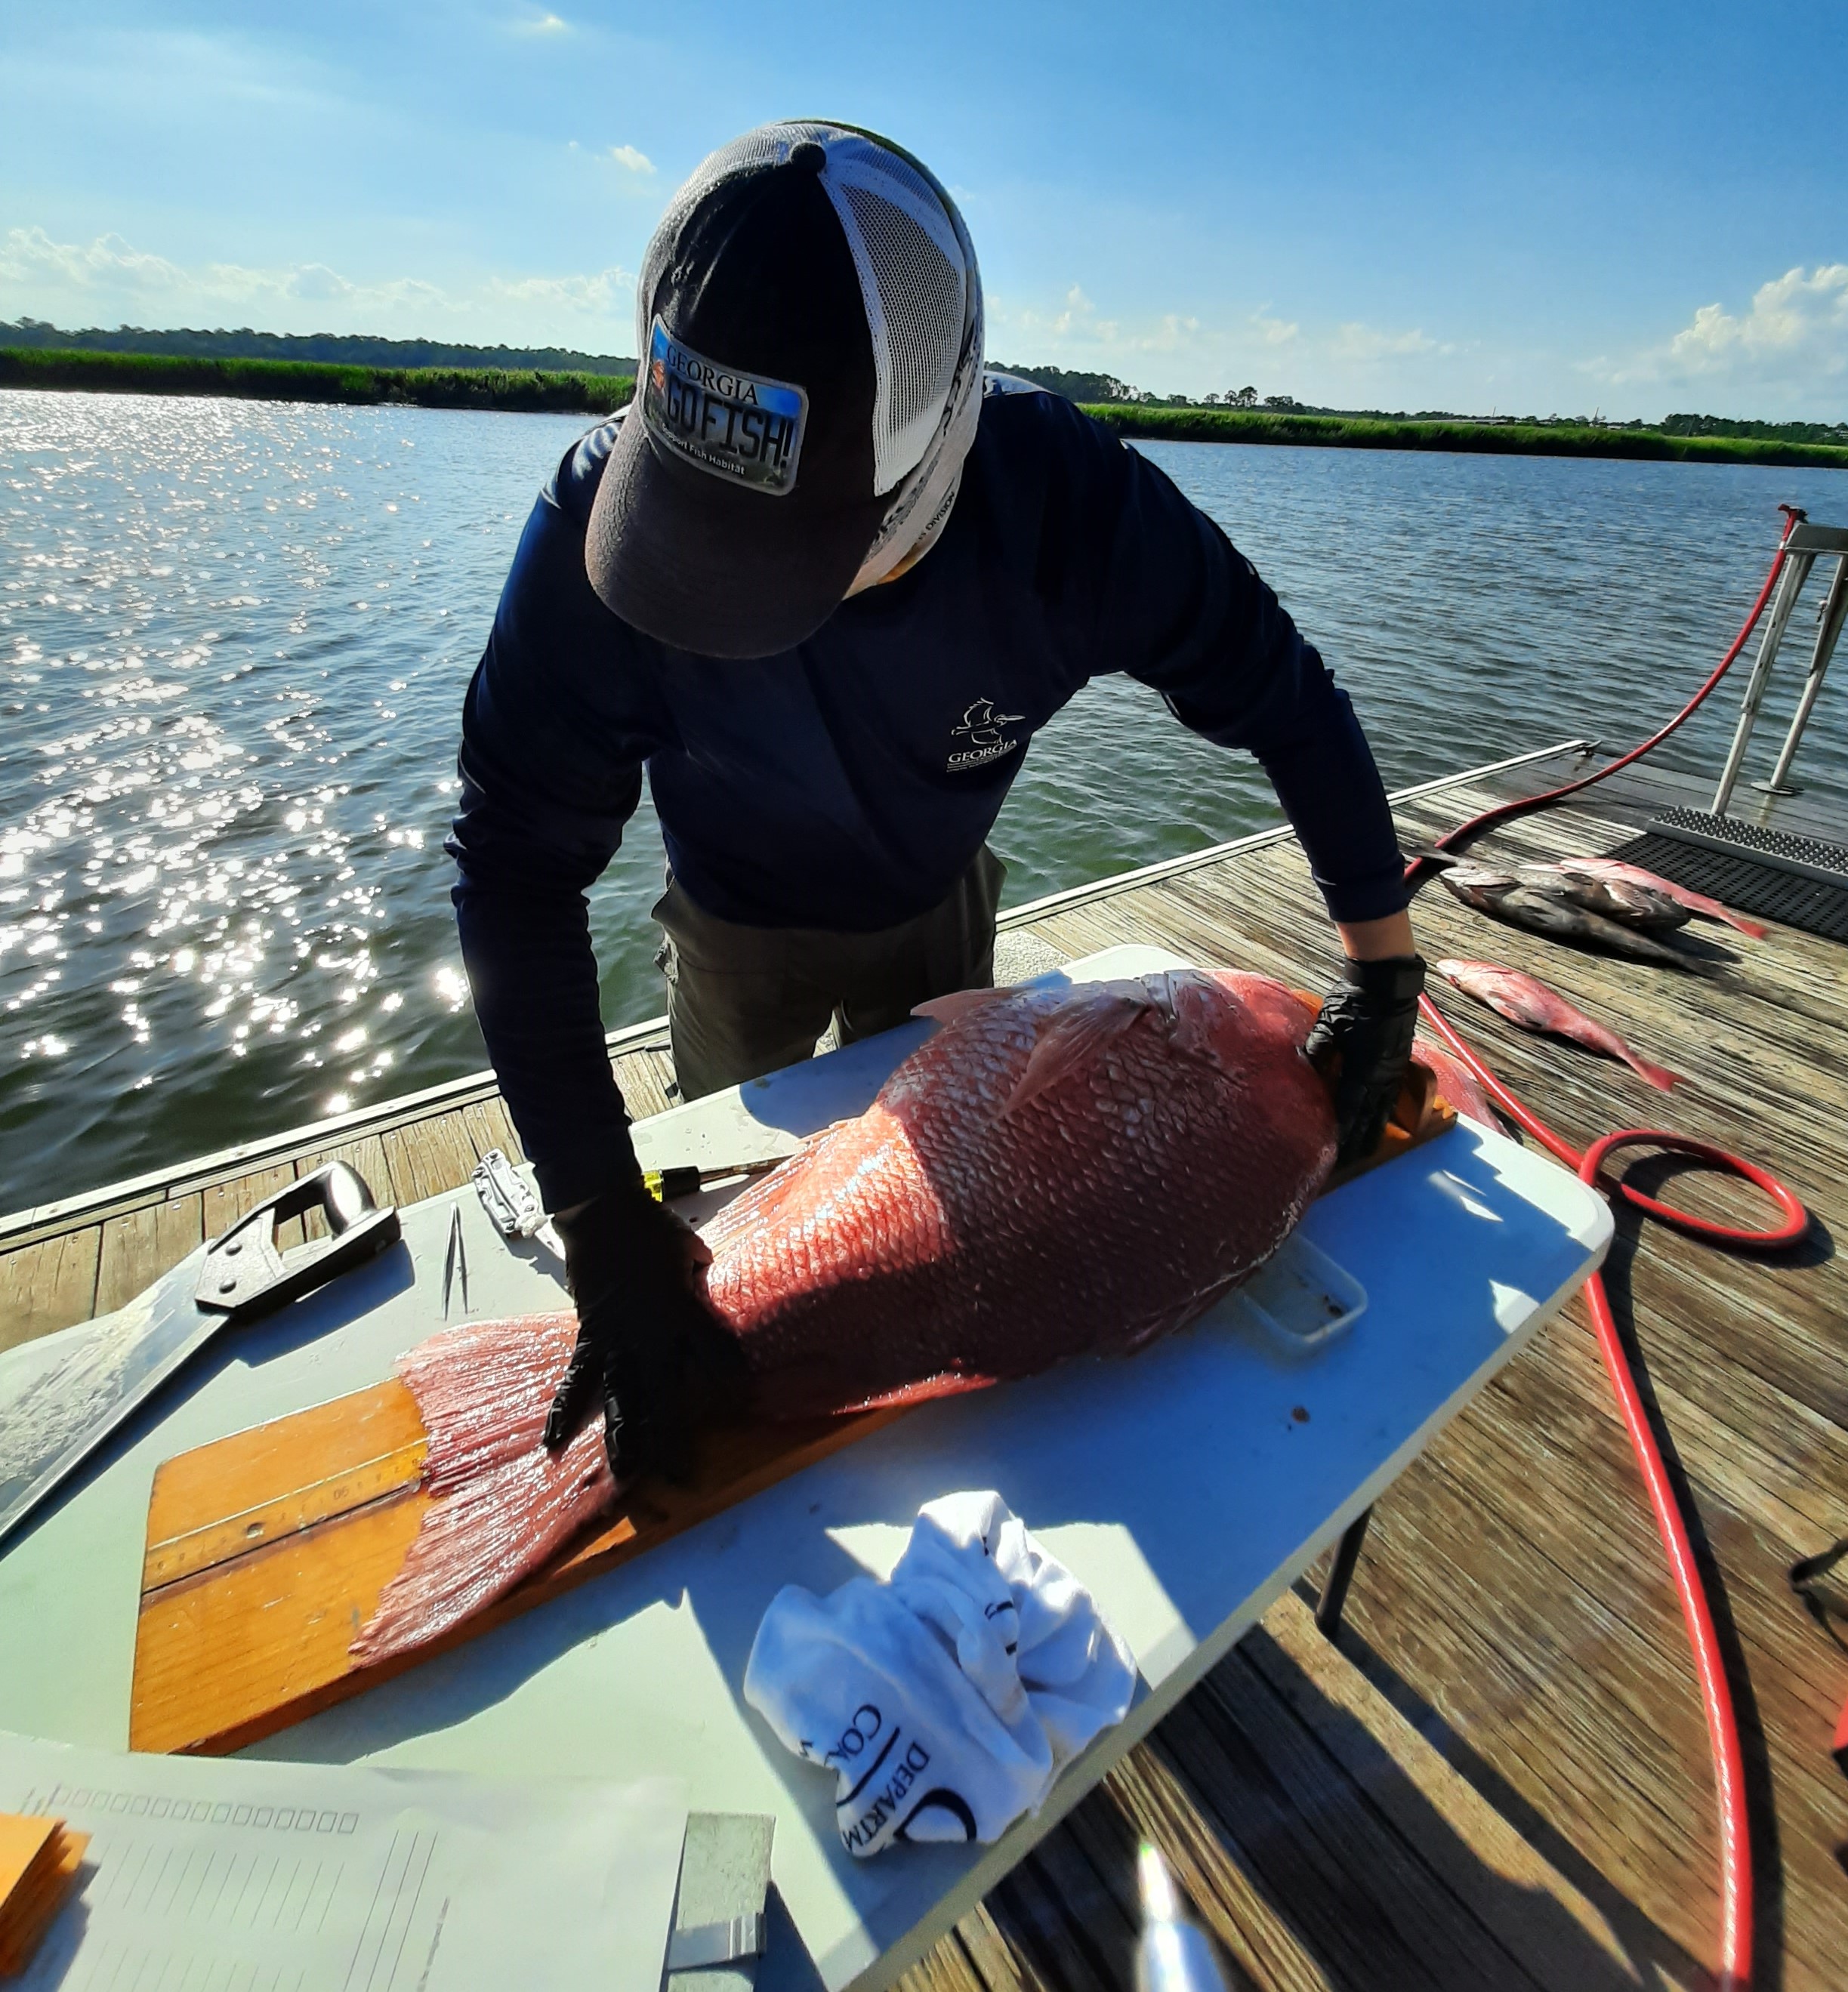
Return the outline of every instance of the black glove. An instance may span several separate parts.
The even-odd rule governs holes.
[[[1378,1146],[1409,1062],[1426,967],[1421,957],[1413,955],[1366,961],[1348,960],[1344,980],[1326,998],[1304,1047],[1307,1056],[1326,1076],[1333,1077],[1339,1141],[1337,1167],[1366,1158]]]
[[[579,1325],[576,1345],[548,1416],[544,1444],[555,1451],[571,1440],[600,1402],[609,1465],[619,1484],[655,1469],[681,1481],[691,1472],[693,1424],[698,1415],[742,1404],[748,1374],[742,1352],[695,1291],[695,1267],[709,1261],[710,1254],[692,1230],[637,1182],[605,1193],[553,1223],[565,1247],[567,1282],[576,1302]]]

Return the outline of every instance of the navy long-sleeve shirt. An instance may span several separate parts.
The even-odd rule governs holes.
[[[1034,733],[1094,675],[1121,670],[1159,691],[1180,721],[1211,741],[1257,755],[1304,847],[1333,917],[1361,921],[1402,909],[1402,865],[1381,779],[1348,699],[1251,565],[1160,469],[1059,397],[1009,384],[987,396],[954,510],[941,541],[909,574],[843,602],[813,636],[792,651],[760,660],[722,661],[673,650],[622,623],[594,595],[584,569],[585,529],[617,426],[591,431],[563,459],[526,526],[464,709],[461,806],[450,841],[463,951],[490,1059],[550,1209],[576,1203],[636,1168],[621,1101],[606,1054],[585,894],[610,860],[639,800],[645,766],[675,879],[702,909],[745,926],[870,932],[935,906],[970,863],[993,824]]]

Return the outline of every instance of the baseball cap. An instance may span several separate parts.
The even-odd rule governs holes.
[[[845,124],[807,120],[762,126],[712,154],[676,194],[650,244],[637,286],[638,386],[613,447],[588,526],[586,568],[599,598],[627,623],[675,648],[724,659],[767,656],[799,644],[828,618],[868,568],[931,521],[912,517],[920,505],[946,513],[944,466],[972,440],[980,398],[982,292],[973,249],[953,201],[925,167],[890,142]]]

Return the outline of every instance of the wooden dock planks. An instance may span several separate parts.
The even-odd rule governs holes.
[[[21,1247],[0,1257],[0,1350],[90,1318],[95,1313],[102,1226],[91,1225]]]

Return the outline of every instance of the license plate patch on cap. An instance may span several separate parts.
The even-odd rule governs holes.
[[[705,470],[774,495],[784,495],[794,487],[808,407],[807,393],[801,387],[747,374],[704,357],[671,335],[658,316],[651,329],[649,358],[641,399],[641,414],[651,436],[678,457]]]

